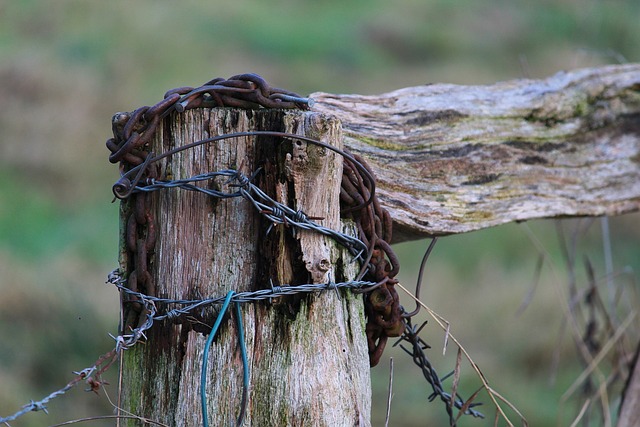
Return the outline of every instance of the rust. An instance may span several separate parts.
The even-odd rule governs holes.
[[[193,147],[196,143],[186,145],[157,156],[149,151],[149,145],[163,119],[172,112],[181,113],[191,108],[221,106],[247,108],[310,108],[311,100],[285,90],[272,87],[261,77],[255,74],[239,74],[228,79],[216,78],[197,88],[185,86],[167,91],[162,101],[150,107],[144,106],[130,113],[119,113],[114,116],[112,125],[113,137],[107,141],[107,147],[111,153],[108,159],[113,163],[120,163],[121,178],[113,187],[114,195],[128,203],[130,215],[127,221],[125,237],[130,257],[131,276],[138,291],[154,296],[155,288],[147,268],[155,245],[156,235],[155,220],[151,214],[146,195],[132,192],[138,182],[152,182],[157,176],[157,168],[151,164],[173,152]],[[398,282],[394,279],[399,270],[399,262],[389,243],[392,238],[392,227],[390,215],[379,203],[375,194],[375,178],[372,170],[362,157],[345,152],[341,152],[345,159],[341,191],[341,216],[353,219],[358,229],[359,237],[368,248],[358,279],[365,278],[380,283],[374,293],[364,296],[367,315],[367,334],[371,366],[377,364],[389,337],[396,336],[404,327],[403,311],[394,285]],[[318,144],[335,151],[334,147]],[[198,143],[215,140],[218,136]],[[275,137],[278,132],[269,132]],[[304,136],[299,140],[308,141]]]
[[[172,93],[167,96],[166,95],[164,100],[159,102],[155,105],[149,108],[144,114],[144,118],[147,120],[153,120],[157,118],[167,110],[181,98],[181,95],[178,93]]]
[[[124,127],[122,134],[122,140],[128,140],[136,129],[142,128],[144,124],[144,113],[151,108],[147,106],[143,106],[133,111]]]
[[[130,273],[120,288],[123,320],[122,331],[139,331],[156,310],[152,298],[157,296],[156,284],[150,270],[153,260],[156,241],[156,220],[153,215],[147,191],[170,186],[179,181],[167,182],[165,176],[159,177],[159,160],[184,150],[228,138],[270,136],[287,138],[295,142],[305,141],[335,152],[343,156],[344,164],[340,194],[341,216],[352,220],[356,226],[359,240],[343,235],[339,237],[354,256],[363,263],[355,281],[365,280],[369,285],[362,291],[366,317],[365,331],[371,367],[378,364],[390,337],[400,337],[397,343],[406,342],[412,345],[411,351],[401,347],[411,355],[434,390],[430,400],[438,396],[448,404],[447,409],[453,426],[451,407],[462,408],[463,412],[482,416],[470,408],[475,404],[465,402],[455,394],[446,393],[423,351],[429,346],[417,336],[420,330],[416,330],[411,322],[419,307],[408,314],[402,306],[395,286],[400,263],[390,244],[393,230],[391,216],[377,200],[375,176],[365,159],[308,137],[272,131],[256,131],[219,135],[186,144],[156,155],[150,151],[150,144],[158,128],[169,114],[180,113],[193,108],[221,106],[247,108],[310,108],[312,100],[281,89],[270,87],[261,77],[254,74],[240,74],[227,80],[219,78],[211,80],[199,88],[181,87],[166,92],[163,100],[150,107],[142,107],[130,113],[117,113],[112,120],[113,137],[105,143],[110,152],[109,161],[119,164],[120,178],[113,187],[114,195],[121,200],[128,215],[124,232],[124,240],[128,254],[126,270]],[[301,223],[322,218],[308,216],[302,211],[284,213],[288,207],[274,202],[274,206],[268,206],[261,212],[273,221],[295,231]],[[236,171],[230,176],[238,182],[229,185],[247,191],[259,168],[250,179]],[[419,295],[424,266],[436,240],[434,238],[423,259],[416,289],[416,299]],[[327,272],[331,261],[322,259],[316,267]],[[236,193],[219,193],[217,197],[235,197]],[[280,292],[281,287],[272,285],[272,290]],[[331,282],[326,289],[338,289]],[[176,318],[171,313],[167,313],[166,318]]]
[[[365,312],[367,317],[366,332],[371,367],[377,365],[382,355],[389,337],[397,337],[403,334],[406,326],[403,309],[399,302],[399,297],[394,286],[397,282],[395,278],[399,271],[399,260],[388,242],[392,240],[392,224],[390,215],[380,204],[375,194],[375,178],[372,170],[361,156],[353,155],[353,161],[345,159],[341,191],[342,216],[353,219],[358,230],[359,237],[369,248],[365,263],[358,277],[377,282],[376,288],[364,296]],[[366,179],[362,171],[369,175]]]
[[[134,132],[131,136],[120,145],[115,146],[116,150],[109,156],[109,161],[112,163],[116,163],[121,161],[125,155],[130,153],[133,148],[137,145],[138,141],[141,137],[140,133]]]
[[[127,204],[127,208],[130,212],[126,222],[125,241],[129,255],[129,265],[130,273],[128,282],[131,289],[155,297],[155,284],[148,270],[148,266],[156,242],[156,225],[145,194],[132,193],[138,182],[151,182],[158,177],[158,169],[151,164],[159,158],[149,151],[149,146],[164,118],[173,112],[180,113],[192,108],[219,106],[249,108],[288,108],[305,109],[310,107],[311,100],[291,92],[269,86],[263,78],[255,74],[239,74],[228,79],[216,78],[197,88],[185,86],[166,91],[162,100],[152,106],[143,106],[131,112],[117,113],[112,117],[112,127],[113,137],[106,141],[106,146],[110,153],[109,158],[110,163],[119,163],[121,177],[112,189],[115,196]],[[128,313],[124,313],[125,322],[122,326],[123,330],[134,327],[140,320],[141,303],[122,296],[122,300]]]

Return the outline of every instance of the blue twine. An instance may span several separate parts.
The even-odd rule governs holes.
[[[238,426],[240,426],[244,420],[245,410],[249,385],[249,371],[247,353],[245,344],[243,324],[239,302],[235,302],[237,323],[240,348],[243,365],[243,389],[241,409],[238,419]]]
[[[208,338],[204,349],[201,376],[201,407],[202,411],[203,427],[209,427],[207,410],[206,395],[207,373],[208,356],[211,345],[217,333],[219,327],[235,292],[229,291],[213,326]],[[237,302],[235,303],[239,340],[243,365],[243,390],[241,411],[236,424],[240,426],[243,422],[249,382],[249,376],[248,363],[244,338],[244,333],[240,308],[240,304]]]

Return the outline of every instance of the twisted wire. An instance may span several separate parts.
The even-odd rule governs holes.
[[[146,338],[145,332],[151,328],[155,322],[166,319],[171,320],[176,317],[189,313],[198,308],[210,305],[218,305],[223,304],[228,296],[217,297],[200,300],[191,300],[160,298],[133,291],[126,287],[126,281],[119,270],[114,270],[109,276],[107,282],[117,287],[120,291],[138,297],[137,303],[143,304],[142,312],[144,316],[137,327],[131,329],[129,333],[111,337],[116,341],[114,349],[100,357],[91,367],[75,372],[76,377],[62,388],[51,393],[39,401],[31,401],[15,413],[6,417],[0,417],[0,424],[6,425],[29,412],[43,411],[47,414],[47,405],[51,400],[63,395],[83,380],[87,382],[94,392],[102,383],[95,377],[105,371],[122,352],[132,347],[141,340]],[[291,285],[282,285],[250,292],[234,292],[229,301],[236,305],[236,317],[240,319],[239,304],[266,300],[288,295],[316,293],[338,289],[354,289],[361,290],[375,286],[375,283],[363,281],[349,281],[336,283]],[[242,354],[244,370],[243,375],[243,403],[247,400],[249,374],[246,348]],[[184,305],[185,307],[172,310],[165,314],[158,314],[158,304],[169,304]],[[244,343],[244,338],[240,334],[240,341]],[[239,420],[244,413],[242,408]],[[240,323],[238,330],[242,330]]]
[[[316,232],[330,237],[346,248],[356,259],[360,259],[368,249],[364,242],[352,236],[321,225],[311,220],[303,211],[294,209],[273,199],[252,182],[250,178],[236,170],[229,169],[194,176],[189,178],[173,180],[153,180],[148,183],[139,183],[133,189],[131,193],[156,191],[169,188],[177,188],[204,193],[212,197],[224,198],[242,197],[250,202],[256,210],[274,224],[280,224],[291,226],[293,230],[299,229]],[[191,183],[214,179],[221,176],[229,178],[226,183],[239,190],[230,192],[220,191],[194,185]]]
[[[236,170],[228,169],[175,180],[154,180],[147,182],[139,182],[132,188],[128,189],[129,194],[140,192],[148,192],[171,188],[180,188],[185,190],[201,192],[213,197],[224,198],[242,197],[251,203],[258,212],[272,223],[267,232],[276,224],[282,224],[290,228],[295,233],[299,229],[313,231],[330,237],[349,250],[353,257],[361,261],[365,272],[369,265],[371,249],[362,240],[320,225],[311,220],[302,210],[296,210],[273,199],[252,182],[261,169],[257,170],[249,177]],[[444,404],[452,426],[457,425],[451,408],[464,409],[464,414],[482,418],[485,416],[473,408],[481,403],[468,403],[457,394],[454,398],[444,390],[440,378],[423,350],[429,347],[418,335],[411,323],[411,317],[417,313],[417,309],[408,314],[400,305],[399,322],[404,326],[397,343],[406,342],[411,344],[411,350],[401,345],[402,349],[412,357],[413,361],[421,370],[425,379],[433,389],[427,400],[432,401],[438,397]],[[235,293],[231,298],[234,303],[253,302],[283,296],[329,289],[350,288],[356,292],[366,293],[378,289],[386,280],[376,282],[356,280],[350,282],[323,284],[283,285],[251,292]],[[224,303],[225,297],[221,297],[199,300],[175,300],[158,298],[135,292],[125,286],[119,286],[123,292],[152,302],[185,305],[185,307],[173,309],[163,315],[157,315],[154,320],[174,319],[208,305]],[[193,184],[218,177],[227,177],[225,184],[238,190],[226,192],[202,187]],[[422,260],[416,292],[417,297],[425,264],[437,240],[434,237]],[[353,157],[362,170],[368,170],[366,166],[362,166],[360,157]],[[376,187],[373,179],[371,175],[372,182],[372,190]],[[367,206],[363,199],[359,206]],[[202,144],[204,140],[190,145]],[[376,200],[369,196],[369,200]]]
[[[484,418],[484,414],[472,408],[482,405],[482,403],[470,403],[462,398],[456,393],[454,400],[451,393],[445,391],[442,384],[441,379],[424,352],[429,346],[418,334],[420,328],[417,329],[411,322],[410,316],[405,323],[405,331],[398,339],[394,345],[395,346],[399,345],[402,350],[412,357],[413,361],[421,370],[426,381],[430,384],[432,391],[428,398],[429,401],[434,401],[438,396],[444,404],[449,418],[450,426],[456,426],[456,421],[452,409],[452,405],[458,409],[465,408],[464,415],[470,415],[477,418]],[[403,342],[410,344],[410,348],[404,347]]]
[[[347,281],[345,282],[318,284],[284,285],[253,291],[239,292],[235,292],[231,298],[231,302],[236,303],[249,303],[274,299],[279,297],[298,294],[307,294],[330,290],[340,289],[365,290],[376,286],[376,283],[365,281]],[[129,295],[134,296],[148,303],[159,304],[166,304],[181,305],[185,307],[173,309],[164,314],[158,314],[154,313],[153,320],[158,321],[166,319],[172,319],[182,315],[188,314],[197,309],[203,308],[207,306],[223,304],[226,297],[222,296],[196,300],[163,298],[146,295],[142,293],[133,291],[125,286],[126,280],[115,284],[119,290]]]
[[[193,176],[189,178],[172,180],[169,181],[152,179],[142,185],[137,185],[133,188],[133,192],[150,192],[168,188],[180,188],[188,190],[201,192],[207,195],[221,199],[238,197],[241,195],[239,191],[229,193],[217,190],[197,186],[192,183],[210,180],[220,177],[228,177],[231,179],[239,179],[237,176],[238,172],[234,170],[222,170],[220,171],[210,172]]]
[[[135,297],[134,303],[139,306],[139,317],[133,325],[129,324],[129,332],[113,337],[116,342],[114,349],[99,358],[93,366],[76,373],[76,377],[64,387],[37,402],[32,401],[11,417],[0,418],[0,424],[5,424],[30,411],[46,411],[46,404],[52,399],[62,395],[82,380],[86,380],[91,390],[96,391],[102,384],[99,377],[121,353],[146,338],[145,333],[157,320],[174,320],[199,308],[216,304],[224,304],[208,340],[207,350],[230,303],[235,305],[243,363],[243,400],[238,422],[243,420],[248,388],[248,367],[242,329],[240,304],[272,299],[282,296],[345,288],[364,293],[383,287],[387,289],[393,285],[392,280],[397,272],[398,262],[389,245],[391,226],[390,217],[379,205],[375,196],[375,180],[372,172],[361,158],[317,140],[300,135],[270,131],[241,132],[216,136],[175,148],[159,155],[145,151],[162,120],[174,111],[180,113],[188,109],[221,106],[248,108],[290,108],[307,109],[313,105],[313,100],[282,89],[270,87],[260,76],[253,74],[240,74],[227,79],[216,78],[198,88],[182,87],[168,91],[163,100],[151,107],[142,107],[130,113],[117,113],[112,122],[114,136],[106,144],[111,153],[108,161],[121,164],[123,175],[113,187],[113,194],[120,199],[125,199],[136,193],[146,193],[163,189],[176,188],[204,193],[209,196],[224,199],[242,197],[251,203],[258,212],[271,222],[268,232],[275,225],[280,224],[291,228],[293,234],[299,229],[316,232],[330,237],[346,248],[363,265],[358,279],[369,273],[381,273],[386,277],[376,282],[358,280],[339,283],[270,286],[272,288],[249,292],[230,293],[226,296],[197,300],[180,300],[155,297],[155,285],[147,280],[146,267],[141,261],[136,279],[144,280],[144,287],[150,295],[129,288],[119,272],[113,272],[109,279],[121,292]],[[374,213],[371,224],[364,224],[375,231],[366,236],[358,219],[362,240],[320,225],[313,221],[301,210],[295,210],[274,200],[251,182],[259,170],[248,177],[235,170],[228,169],[175,180],[158,180],[151,164],[176,152],[225,139],[260,135],[280,137],[314,144],[335,152],[344,157],[346,168],[351,170],[354,180],[351,184],[343,177],[342,199],[348,201],[348,207],[342,209],[342,214],[357,213],[366,210]],[[398,342],[409,342],[412,347],[411,351],[401,346],[415,361],[434,390],[429,400],[438,397],[473,416],[483,416],[472,408],[478,404],[465,403],[456,393],[455,399],[442,388],[441,382],[423,351],[427,346],[418,336],[411,324],[411,316],[416,312],[408,313],[397,307],[403,315],[394,322],[406,327]],[[147,227],[147,238],[143,243],[147,252],[153,246],[155,237],[152,218],[148,215],[148,207],[141,201],[139,218],[140,228]],[[237,189],[228,192],[199,186],[195,183],[215,179],[219,177],[228,177],[226,184]],[[157,306],[162,304],[184,306],[160,315]],[[204,388],[207,351],[205,350],[202,375]],[[455,424],[451,408],[447,403],[451,426]],[[203,394],[203,415],[207,417]],[[130,220],[134,237],[136,228]],[[388,330],[383,338],[392,336]],[[383,260],[386,254],[390,262]]]

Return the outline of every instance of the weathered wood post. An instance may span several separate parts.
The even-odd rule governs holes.
[[[348,291],[331,291],[315,295],[284,297],[277,301],[241,305],[250,370],[250,386],[245,425],[333,426],[370,424],[370,377],[361,298]],[[148,195],[156,222],[157,237],[154,254],[149,256],[150,274],[154,277],[157,296],[174,299],[197,299],[224,295],[229,291],[249,291],[283,284],[326,283],[331,280],[352,279],[358,267],[347,252],[330,239],[315,233],[277,225],[266,235],[269,224],[248,201],[241,198],[217,200],[200,193],[171,189]],[[261,137],[231,139],[203,145],[162,159],[161,172],[176,179],[224,169],[239,168],[247,175],[262,167],[255,180],[261,188],[277,200],[314,217],[324,218],[316,221],[329,228],[340,229],[339,196],[343,158],[328,150],[299,141]],[[147,343],[124,351],[120,402],[121,410],[172,426],[201,425],[199,386],[204,346],[219,306],[175,321],[157,322],[148,332]],[[311,112],[276,110],[247,110],[222,108],[192,110],[167,117],[151,148],[156,154],[215,135],[258,130],[281,131],[306,135],[340,148],[342,141],[340,122],[331,117]],[[207,406],[210,426],[234,426],[242,402],[242,367],[235,321],[226,319],[211,348],[207,374]]]

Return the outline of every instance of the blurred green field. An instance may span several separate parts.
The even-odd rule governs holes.
[[[0,0],[0,309],[0,417],[62,386],[73,377],[71,372],[88,366],[114,345],[108,333],[117,331],[118,301],[116,291],[104,283],[117,258],[117,204],[111,204],[111,187],[118,169],[109,163],[104,141],[110,136],[111,114],[158,102],[165,90],[244,72],[257,72],[274,85],[305,94],[316,91],[374,94],[403,87],[434,82],[481,84],[522,77],[540,78],[561,70],[612,63],[640,61],[640,3],[634,0],[490,1],[417,0],[291,1],[131,2]],[[422,300],[451,322],[451,332],[463,343],[492,385],[524,414],[532,426],[569,425],[584,400],[578,393],[563,403],[559,399],[582,371],[564,313],[569,275],[558,244],[558,220],[514,225],[441,239],[429,263]],[[384,354],[394,358],[394,393],[390,422],[392,426],[446,426],[443,404],[426,400],[430,391],[407,355],[395,348]],[[637,275],[640,265],[638,214],[610,219],[614,283],[626,289],[625,302],[637,302]],[[83,392],[80,387],[49,404],[50,414],[27,414],[11,426],[43,426],[86,416],[109,414],[113,411],[105,397]],[[588,256],[600,280],[607,274],[600,220],[562,220],[567,236],[577,236],[576,284],[586,286],[583,258]],[[450,342],[445,358],[441,356],[444,335],[432,321],[424,332],[434,364],[443,375],[454,368],[456,349]],[[373,370],[374,426],[384,425],[388,380],[388,357]],[[426,241],[396,245],[402,264],[401,281],[412,289]],[[481,395],[487,420],[463,419],[460,426],[493,426],[494,411],[486,395]],[[463,367],[460,392],[467,397],[480,386],[468,365]],[[549,257],[526,310],[517,310],[532,290],[539,254]],[[106,391],[115,398],[116,380],[114,368]]]

